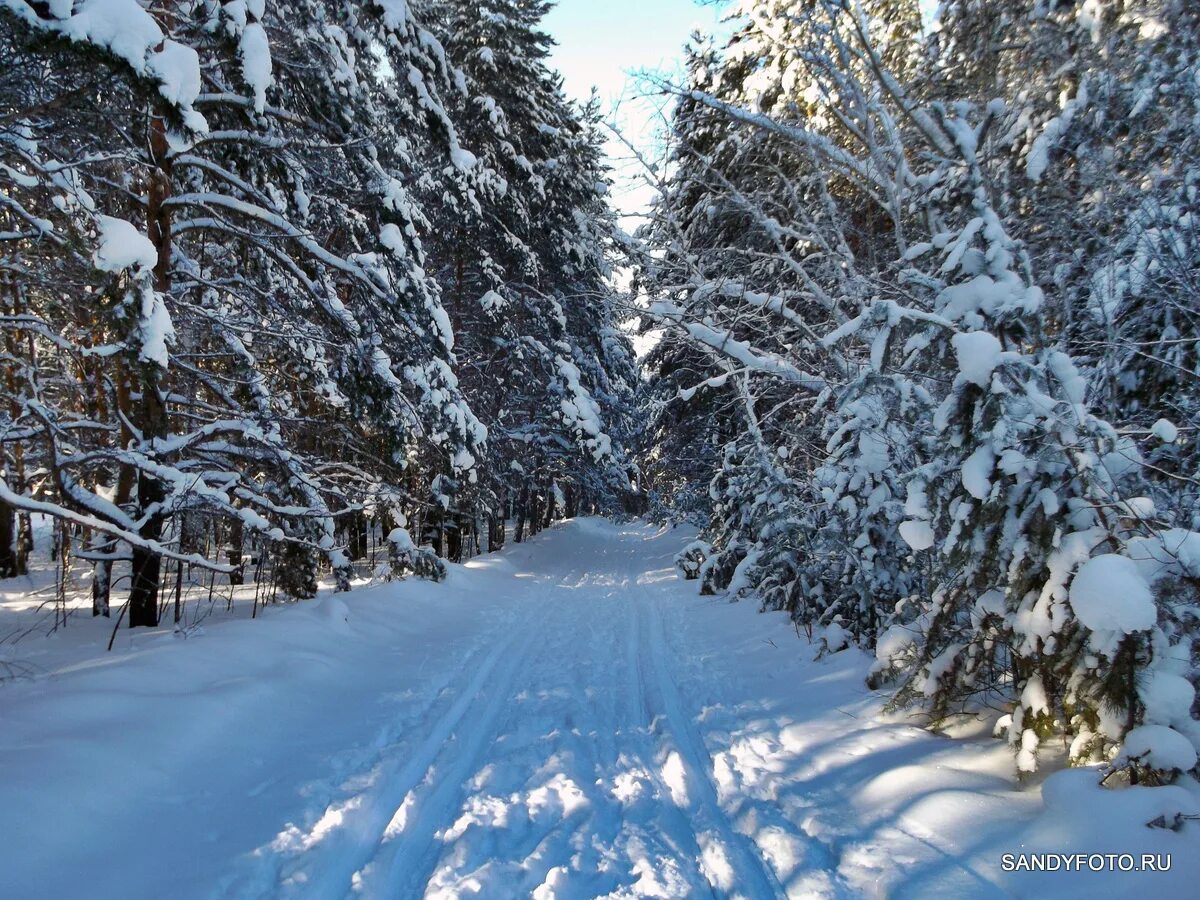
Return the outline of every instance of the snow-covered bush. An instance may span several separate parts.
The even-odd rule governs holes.
[[[711,544],[702,540],[695,540],[686,545],[676,556],[674,562],[676,569],[685,580],[695,580],[699,577],[702,566],[711,554],[712,550]]]
[[[447,565],[430,550],[417,547],[405,528],[398,526],[387,535],[389,569],[388,580],[402,580],[410,574],[422,579],[438,582],[444,581],[448,574]]]

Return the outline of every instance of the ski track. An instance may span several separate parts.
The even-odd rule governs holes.
[[[247,855],[213,897],[229,898],[500,898],[671,897],[766,898],[786,896],[781,882],[748,826],[739,827],[741,810],[724,803],[710,755],[676,679],[682,660],[667,639],[663,595],[646,570],[651,563],[669,570],[669,557],[648,559],[641,532],[580,528],[568,556],[538,559],[550,570],[524,576],[507,600],[516,608],[484,645],[475,645],[362,751],[331,760],[329,776],[308,789],[309,807],[303,826],[287,822],[275,839]],[[769,821],[775,833],[786,829],[795,843],[813,842],[776,810],[756,807],[749,825]]]
[[[1174,787],[1108,792],[1077,780],[1071,788],[1094,806],[1069,816],[1033,790],[1015,789],[1009,747],[986,736],[951,742],[880,710],[882,699],[862,685],[870,660],[855,651],[815,660],[790,638],[788,617],[699,596],[674,573],[673,558],[689,532],[581,518],[453,570],[442,586],[412,580],[270,611],[269,621],[223,623],[204,641],[155,645],[92,665],[67,666],[55,678],[4,687],[7,779],[0,779],[0,897],[178,900],[570,900],[654,898],[841,900],[866,897],[1185,896],[1199,876],[1192,832],[1146,828]],[[1004,877],[1002,852],[1172,852],[1175,866],[1163,881],[1071,872],[1056,881]],[[152,762],[128,765],[131,747]]]

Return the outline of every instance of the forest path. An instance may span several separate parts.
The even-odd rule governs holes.
[[[561,524],[522,544],[451,569],[447,583],[384,583],[260,613],[260,621],[221,621],[181,642],[168,633],[124,632],[115,652],[72,661],[38,679],[0,689],[0,896],[236,900],[251,898],[409,898],[856,897],[950,889],[976,896],[1003,896],[991,846],[1034,807],[1012,793],[1011,758],[1000,743],[957,746],[904,722],[879,719],[879,699],[862,686],[868,659],[852,650],[815,663],[784,615],[701,596],[674,571],[673,558],[691,532],[583,518]]]
[[[490,650],[461,661],[461,678],[442,692],[445,702],[418,701],[423,711],[411,717],[402,737],[356,772],[336,772],[332,799],[298,833],[292,825],[250,859],[246,875],[229,883],[225,896],[354,896],[400,898],[427,896],[549,897],[650,896],[784,896],[778,877],[749,836],[742,834],[718,798],[713,761],[693,723],[698,712],[680,699],[681,651],[668,640],[669,599],[680,595],[671,560],[678,543],[640,525],[623,529],[594,519],[564,525],[507,555],[522,558],[505,593],[512,615],[489,636]]]

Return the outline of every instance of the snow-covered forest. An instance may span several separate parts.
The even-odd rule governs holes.
[[[548,39],[534,28],[542,7],[519,2],[143,3],[133,0],[38,3],[4,0],[1,151],[5,478],[0,493],[0,573],[19,576],[27,570],[34,514],[52,517],[57,559],[89,562],[96,613],[110,615],[117,566],[128,564],[129,625],[156,626],[164,596],[187,569],[243,580],[248,552],[287,598],[312,597],[323,568],[345,589],[374,528],[400,568],[440,566],[425,554],[457,561],[501,545],[505,518],[517,518],[517,541],[558,515],[592,510],[631,489],[625,447],[636,375],[629,340],[617,330],[608,266],[613,234],[596,108],[570,104],[544,61]]]
[[[1047,2],[948,0],[927,34],[916,0],[745,2],[745,21],[724,48],[698,43],[689,50],[689,83],[663,86],[679,95],[672,167],[650,226],[641,277],[665,336],[648,358],[651,419],[644,440],[652,513],[695,512],[707,535],[682,558],[703,593],[757,596],[766,608],[784,610],[831,651],[851,642],[876,651],[872,684],[892,686],[896,706],[919,705],[935,724],[972,705],[1003,699],[1012,709],[1000,722],[1022,772],[1036,771],[1042,745],[1068,743],[1073,762],[1118,758],[1133,779],[1163,780],[1195,765],[1200,729],[1192,715],[1200,568],[1200,344],[1200,8],[1185,2]]]
[[[1200,683],[1200,6],[1188,0],[772,0],[729,0],[724,28],[680,46],[680,72],[641,72],[638,85],[664,115],[657,147],[622,134],[599,95],[573,100],[552,63],[546,0],[0,0],[0,757],[0,895],[86,897],[749,897],[1186,895],[1200,873],[1197,687]],[[1174,855],[1174,871],[1014,872],[1002,853]],[[631,227],[613,192],[629,177],[654,193]],[[140,846],[138,866],[110,855]]]

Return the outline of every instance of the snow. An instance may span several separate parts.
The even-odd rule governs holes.
[[[1197,764],[1197,751],[1188,739],[1175,730],[1163,725],[1142,725],[1132,730],[1126,735],[1121,752],[1116,762],[1120,764],[1127,760],[1136,760],[1154,769],[1188,771]]]
[[[1151,426],[1151,434],[1164,443],[1175,443],[1179,435],[1179,430],[1177,426],[1165,418],[1160,418]]]
[[[201,88],[199,56],[194,49],[172,40],[165,40],[161,49],[150,58],[149,65],[160,81],[160,92],[171,104],[187,109],[199,96]]]
[[[963,463],[961,471],[962,483],[970,495],[980,500],[986,500],[991,490],[991,477],[996,461],[995,453],[990,444],[983,444],[974,451]]]
[[[1094,767],[1016,782],[1008,746],[989,737],[990,723],[940,736],[884,711],[886,696],[864,688],[871,660],[853,647],[818,660],[785,615],[701,597],[675,574],[672,559],[696,532],[582,518],[452,570],[446,583],[396,582],[261,611],[256,621],[214,615],[185,634],[121,631],[112,654],[103,651],[111,621],[76,617],[55,636],[2,645],[7,663],[25,660],[35,676],[0,686],[5,764],[0,770],[0,860],[6,895],[146,898],[341,897],[595,897],[1122,896],[1149,883],[1164,896],[1186,896],[1200,874],[1194,821],[1175,830],[1145,827],[1153,818],[1200,809],[1192,787],[1102,789]],[[1172,870],[1148,881],[1145,874],[1005,872],[1003,854],[1111,850],[1173,854]],[[1159,732],[1132,734],[1156,753],[1186,763],[1184,748]],[[19,622],[36,601],[21,594],[0,603],[4,626]]]
[[[900,523],[899,531],[902,538],[913,550],[918,551],[926,550],[933,546],[935,539],[934,531],[927,521],[919,520],[911,520]]]
[[[976,331],[955,334],[951,341],[957,357],[960,372],[967,381],[986,388],[990,382],[992,372],[1000,363],[1002,352],[1000,341],[993,335],[987,332]]]
[[[493,290],[487,290],[479,299],[480,306],[486,311],[501,310],[506,306],[506,302],[502,296]]]
[[[73,41],[99,47],[127,63],[138,74],[158,81],[160,93],[183,113],[185,122],[193,131],[205,131],[207,127],[202,116],[190,106],[199,94],[201,84],[199,58],[193,50],[166,38],[155,19],[135,0],[80,0],[76,4],[58,0],[53,8],[53,18],[45,18],[36,14],[32,5],[20,0],[0,0],[0,5],[33,27],[60,34]]]
[[[407,245],[400,229],[395,223],[385,223],[380,227],[379,238],[381,244],[399,258],[404,258],[407,254]]]
[[[264,27],[258,22],[250,22],[243,28],[239,44],[244,79],[253,91],[255,110],[260,113],[265,109],[266,91],[272,82],[272,62],[268,39]]]
[[[1144,717],[1148,723],[1167,725],[1187,723],[1190,719],[1190,711],[1195,699],[1195,688],[1186,677],[1166,671],[1157,670],[1149,673],[1139,684],[1138,695],[1145,708]]]
[[[138,330],[140,342],[139,357],[164,369],[168,368],[169,358],[169,348],[174,342],[176,336],[171,318],[161,295],[151,290],[144,290],[142,294],[142,307]]]
[[[1103,466],[1113,478],[1120,478],[1134,473],[1142,467],[1144,461],[1135,442],[1126,435],[1118,439],[1115,449],[1103,456],[1102,462]]]
[[[468,150],[454,143],[450,148],[450,155],[451,161],[455,168],[463,172],[468,172],[475,168],[478,162],[477,157]]]
[[[406,529],[402,527],[396,527],[388,534],[387,539],[390,545],[399,551],[412,551],[417,548],[411,537]]]
[[[122,219],[101,215],[98,219],[99,240],[93,259],[97,269],[108,272],[118,272],[133,268],[151,270],[157,262],[157,252],[153,243],[130,223]]]
[[[1069,598],[1071,606],[1079,620],[1092,631],[1128,634],[1152,628],[1156,623],[1157,611],[1149,586],[1133,560],[1117,554],[1103,554],[1090,559],[1081,566],[1070,585]]]
[[[408,5],[408,0],[374,0],[374,5],[380,8],[383,12],[385,24],[390,30],[397,30],[402,28],[407,24],[409,16]]]
[[[1200,533],[1181,529],[1166,529],[1147,537],[1137,537],[1128,542],[1125,552],[1137,565],[1144,578],[1151,584],[1166,576],[1200,578]]]

